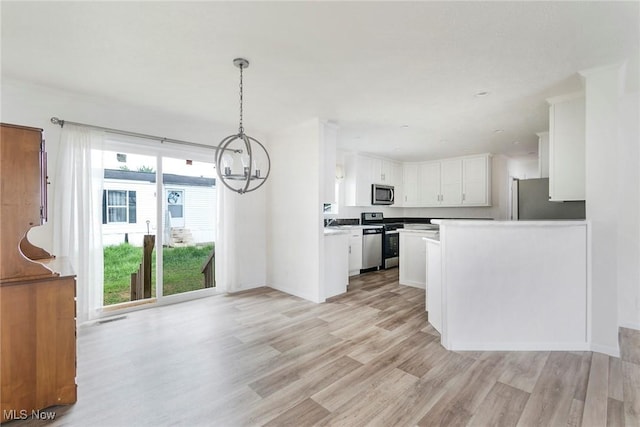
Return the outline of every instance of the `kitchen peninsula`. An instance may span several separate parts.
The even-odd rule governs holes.
[[[441,344],[449,350],[552,350],[581,351],[590,349],[590,258],[589,249],[590,230],[588,221],[483,221],[441,220],[440,225],[440,243],[433,240],[426,242],[427,275],[427,307],[437,306],[441,311],[429,309],[429,320],[441,333]],[[431,292],[434,287],[440,292]]]

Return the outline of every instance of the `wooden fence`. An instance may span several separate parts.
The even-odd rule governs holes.
[[[215,245],[211,253],[203,265],[201,271],[204,275],[204,284],[205,288],[215,287]]]
[[[138,271],[131,274],[130,291],[130,300],[133,301],[146,298],[151,298],[152,257],[152,255],[155,244],[155,235],[145,235],[143,238],[143,259],[139,267]]]

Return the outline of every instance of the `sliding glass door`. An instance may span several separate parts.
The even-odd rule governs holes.
[[[102,210],[102,237],[104,249],[104,306],[110,311],[144,303],[156,303],[164,300],[187,299],[215,293],[215,255],[217,194],[214,164],[203,160],[213,157],[213,152],[191,152],[187,150],[150,149],[118,142],[112,151],[103,151],[104,172]],[[185,158],[193,156],[199,160]]]
[[[156,293],[155,233],[157,229],[155,156],[141,155],[127,152],[103,151],[104,174],[102,202],[102,237],[104,253],[104,293],[103,302],[105,306],[153,298]]]
[[[162,295],[167,296],[214,287],[215,233],[216,202],[215,171],[213,163],[209,163],[171,157],[163,157],[162,162],[162,207],[163,241],[162,266]]]

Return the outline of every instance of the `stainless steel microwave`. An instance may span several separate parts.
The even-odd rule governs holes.
[[[371,201],[372,205],[390,205],[394,204],[394,187],[392,186],[376,184],[372,184],[372,189],[371,191],[372,197]]]

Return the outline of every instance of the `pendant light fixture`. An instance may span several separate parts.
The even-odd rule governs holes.
[[[238,133],[224,138],[218,146],[216,154],[216,168],[219,179],[227,188],[240,194],[256,190],[266,182],[270,172],[270,160],[269,155],[264,145],[254,138],[245,134],[243,124],[243,70],[249,66],[249,62],[243,58],[237,58],[233,60],[233,64],[240,69],[240,77],[239,92],[240,108]]]

